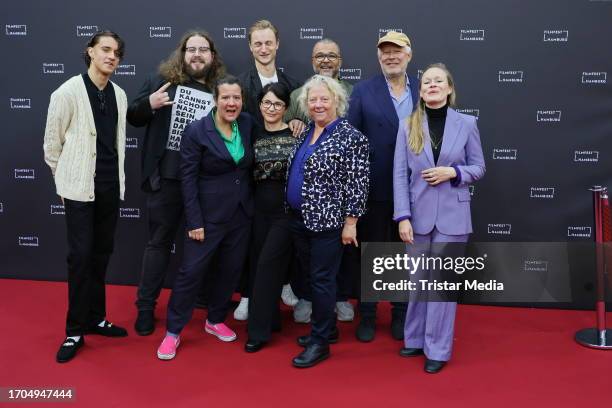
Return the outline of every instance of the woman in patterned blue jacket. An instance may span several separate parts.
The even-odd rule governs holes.
[[[287,202],[292,215],[291,224],[300,272],[310,279],[313,306],[311,335],[298,337],[298,343],[306,349],[292,360],[295,367],[310,367],[329,357],[329,343],[337,342],[338,334],[335,324],[334,310],[336,294],[336,279],[342,255],[342,245],[357,244],[356,222],[365,211],[368,191],[369,170],[367,138],[342,118],[348,109],[347,94],[335,79],[315,74],[304,86],[298,100],[303,110],[309,114],[311,121],[300,137],[289,157],[287,184]]]

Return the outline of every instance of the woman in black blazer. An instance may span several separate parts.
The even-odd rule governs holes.
[[[165,360],[172,359],[180,342],[179,334],[191,317],[204,274],[209,272],[212,258],[217,258],[216,266],[219,272],[211,291],[207,317],[203,329],[223,341],[234,341],[237,335],[224,324],[231,295],[238,282],[247,255],[253,211],[252,180],[253,153],[252,144],[253,122],[248,114],[241,113],[242,103],[242,89],[237,79],[229,76],[220,79],[215,86],[213,94],[216,106],[206,118],[191,123],[184,131],[181,144],[181,179],[188,235],[185,240],[183,261],[176,278],[168,306],[167,333],[157,351],[158,358]]]
[[[336,280],[344,244],[357,244],[356,224],[358,217],[364,214],[367,200],[369,178],[368,145],[367,138],[341,117],[347,112],[347,93],[336,79],[316,74],[303,87],[298,100],[303,110],[309,114],[311,121],[298,140],[289,157],[287,184],[287,201],[292,214],[291,224],[300,272],[310,280],[313,307],[311,335],[298,338],[298,343],[306,349],[292,361],[295,367],[310,367],[329,357],[329,343],[337,339],[334,311],[336,296]]]

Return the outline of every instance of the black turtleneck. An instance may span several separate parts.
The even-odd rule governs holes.
[[[429,130],[431,142],[431,146],[434,158],[434,163],[437,164],[443,140],[445,123],[447,114],[448,105],[444,105],[443,107],[435,109],[430,108],[426,106],[425,108],[427,116]]]

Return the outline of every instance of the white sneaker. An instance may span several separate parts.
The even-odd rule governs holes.
[[[290,284],[285,284],[282,289],[281,298],[284,304],[291,307],[295,306],[298,302],[299,300],[292,290]]]
[[[304,299],[300,299],[294,308],[294,321],[297,323],[310,323],[311,319],[312,309],[312,302],[308,301]]]
[[[336,302],[335,310],[337,314],[337,320],[339,321],[348,322],[353,321],[354,317],[354,308],[352,304],[348,301],[344,301],[340,302]]]
[[[248,320],[248,309],[249,299],[247,298],[242,297],[238,306],[235,310],[233,315],[235,320],[244,321]]]

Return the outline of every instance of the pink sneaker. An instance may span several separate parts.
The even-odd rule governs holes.
[[[223,323],[219,323],[214,325],[209,323],[207,319],[204,328],[206,332],[215,336],[220,340],[226,342],[230,342],[236,340],[237,336],[235,332],[233,331]]]
[[[166,335],[162,342],[157,351],[157,355],[159,359],[164,360],[170,360],[174,358],[176,354],[176,351],[180,343],[180,337],[176,337],[168,335]]]

